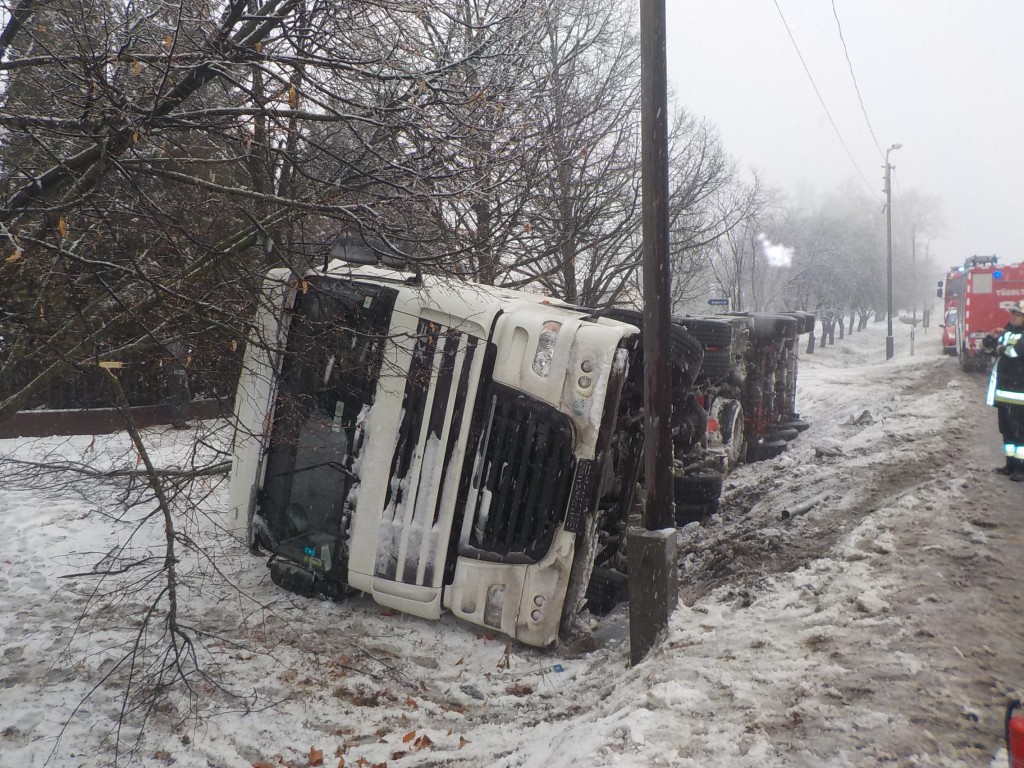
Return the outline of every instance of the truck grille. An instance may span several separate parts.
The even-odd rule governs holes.
[[[550,406],[539,403],[510,388],[495,384],[490,387],[477,412],[481,417],[472,472],[465,514],[471,523],[464,528],[462,547],[464,553],[510,561],[535,562],[547,553],[556,528],[565,516],[575,470],[572,449],[573,432],[568,419]]]

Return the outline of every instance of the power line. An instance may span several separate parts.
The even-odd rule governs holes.
[[[782,11],[777,0],[773,1],[796,52],[826,115],[836,135],[854,168],[868,189],[875,193],[874,189],[861,171],[840,132],[813,78]]]
[[[884,153],[876,136],[867,113],[859,86],[848,51],[841,25],[835,6],[835,0],[831,2],[834,17],[836,21],[838,33],[841,41],[845,57],[847,61],[850,73],[860,106],[869,131],[879,153],[884,156]]]

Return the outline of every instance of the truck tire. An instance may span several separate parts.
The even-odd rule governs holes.
[[[790,429],[794,429],[798,432],[803,432],[810,428],[810,423],[805,420],[797,418],[792,419],[784,422],[779,425],[780,428]]]
[[[621,603],[628,602],[628,576],[614,569],[605,567],[595,567],[586,594],[587,606],[591,613],[597,615],[605,615],[610,612]]]
[[[754,462],[772,459],[785,451],[787,446],[787,442],[780,440],[766,440],[764,441],[748,443],[746,458],[747,462]]]
[[[975,364],[972,358],[967,354],[966,347],[962,345],[959,354],[959,360],[962,371],[969,373],[975,370]]]
[[[728,377],[732,369],[733,364],[731,350],[713,351],[709,351],[706,349],[704,353],[704,359],[698,375],[698,380],[709,381],[719,381]]]
[[[675,507],[675,518],[677,525],[682,526],[702,519],[718,511],[724,476],[718,472],[700,472],[695,474],[675,476],[673,484]]]
[[[781,313],[793,317],[798,321],[796,332],[799,335],[813,331],[816,323],[816,318],[813,313],[801,311],[796,311],[792,312]]]
[[[704,349],[701,343],[681,327],[671,324],[669,339],[670,362],[684,371],[689,383],[695,381],[700,372],[704,357]]]
[[[712,407],[716,413],[726,459],[726,472],[730,471],[743,461],[745,444],[744,423],[744,413],[742,405],[738,400],[731,399],[722,403],[717,399],[712,403]]]
[[[799,419],[794,419],[779,424],[779,429],[791,429],[801,433],[808,430],[811,426],[810,423],[805,420]]]
[[[769,436],[769,441],[781,441],[788,442],[794,440],[799,434],[798,429],[780,426],[770,431]]]
[[[732,325],[727,321],[718,319],[683,316],[673,318],[673,322],[682,326],[708,350],[727,349],[731,346],[733,331]]]
[[[681,326],[674,322],[670,325],[669,334],[669,351],[670,363],[678,368],[683,374],[689,385],[693,382],[699,374],[704,354],[704,346]],[[636,310],[618,309],[610,309],[601,314],[606,317],[631,324],[643,330],[644,326],[644,319],[642,313]]]
[[[720,506],[720,502],[716,501],[702,504],[677,504],[675,507],[675,518],[677,527],[682,527],[694,522],[701,522],[710,516],[718,513]]]
[[[797,318],[775,314],[754,314],[753,319],[753,327],[751,338],[758,341],[765,341],[782,340],[797,336]]]

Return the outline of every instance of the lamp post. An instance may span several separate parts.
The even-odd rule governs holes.
[[[903,144],[895,143],[885,151],[885,182],[887,237],[887,326],[886,349],[886,360],[892,359],[894,352],[893,322],[892,273],[891,192],[891,172],[893,167],[889,162],[889,153],[901,148]]]

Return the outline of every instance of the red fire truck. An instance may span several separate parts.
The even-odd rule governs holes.
[[[963,281],[962,288],[952,307],[956,312],[956,347],[961,366],[966,371],[986,369],[989,360],[983,350],[981,340],[992,329],[1004,326],[1008,319],[1007,308],[1010,304],[1024,299],[1024,264],[1000,265],[995,256],[974,256],[966,261],[962,269]]]

